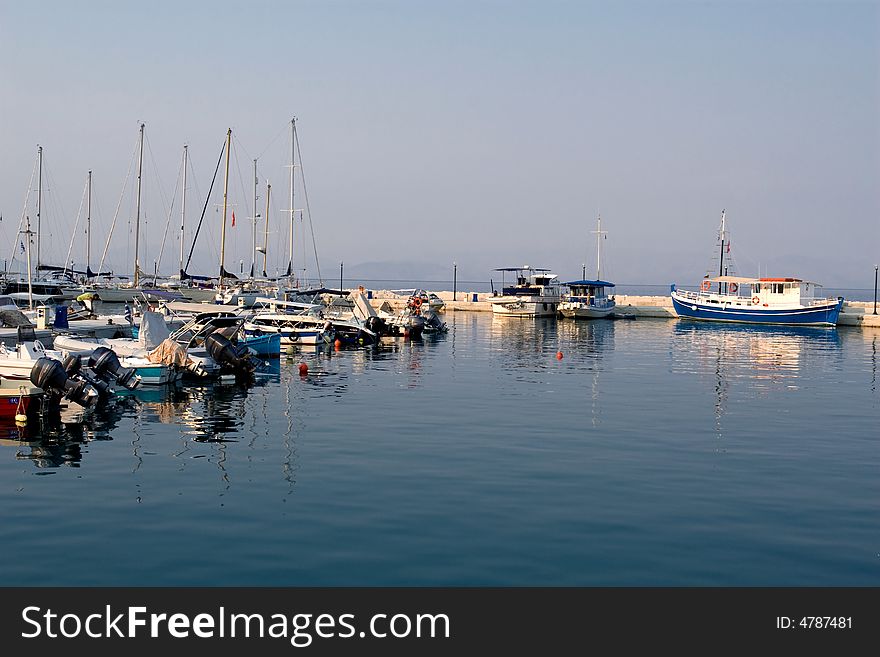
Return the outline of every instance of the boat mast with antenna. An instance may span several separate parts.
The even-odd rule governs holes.
[[[270,214],[270,204],[271,184],[267,181],[266,206],[264,229],[263,261],[263,276],[268,278],[267,269],[267,260],[268,238],[268,223]]]
[[[726,210],[723,209],[721,215],[720,240],[720,253],[719,272],[719,276],[724,276],[724,256],[725,248],[726,226]],[[719,282],[719,290],[718,288],[719,295],[722,291],[723,283]]]
[[[136,213],[135,236],[134,263],[133,288],[137,288],[139,284],[139,238],[140,212],[142,181],[142,168],[143,158],[144,130],[145,126],[142,122],[140,126],[140,141],[139,162],[137,180],[137,192]]]
[[[295,124],[296,118],[291,118],[291,157],[290,166],[289,189],[290,193],[289,198],[290,203],[288,212],[290,213],[289,246],[289,261],[286,275],[288,278],[288,286],[292,287],[291,277],[293,276],[293,259],[295,214],[294,197],[295,193],[294,188],[295,174],[295,157],[296,129]]]
[[[225,174],[224,185],[222,222],[221,233],[220,263],[219,282],[219,291],[222,293],[225,274],[225,251],[226,229],[226,221],[228,201],[228,184],[232,130],[230,128],[227,133]]]
[[[250,278],[253,279],[255,272],[256,248],[257,218],[260,216],[257,210],[258,192],[257,159],[253,159],[254,171],[254,182],[253,205],[252,230],[252,244],[251,257]]]
[[[601,242],[603,238],[603,235],[607,234],[607,231],[601,231],[601,217],[602,216],[598,215],[597,222],[597,231],[591,231],[597,235],[597,272],[596,279],[601,281],[601,275],[600,271],[601,267]]]
[[[33,299],[32,274],[31,265],[31,236],[35,234],[31,229],[29,216],[26,216],[26,230],[20,233],[26,236],[27,247],[26,251],[27,255],[28,287],[28,295],[29,309],[34,310]],[[39,241],[39,233],[36,233],[38,237]]]
[[[181,214],[180,240],[179,257],[179,272],[183,272],[184,243],[185,239],[185,222],[186,200],[187,171],[188,161],[188,145],[184,145],[183,156],[183,184],[182,191]],[[181,283],[183,282],[181,278]]]
[[[37,273],[38,275],[41,263],[41,242],[40,238],[41,230],[41,210],[42,188],[42,159],[43,151],[42,146],[38,146],[38,160],[39,164],[38,183],[37,212],[37,229],[36,233],[37,253]],[[30,231],[30,227],[28,225],[28,231]]]
[[[87,245],[86,264],[87,262],[86,271],[86,276],[89,277],[90,273],[90,240],[91,236],[90,223],[91,201],[92,183],[92,171],[88,170],[88,191],[87,214],[86,225]]]

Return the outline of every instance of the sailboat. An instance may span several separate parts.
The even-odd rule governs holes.
[[[595,280],[585,280],[571,281],[564,284],[571,290],[563,296],[559,308],[562,315],[567,318],[586,319],[607,318],[614,311],[616,304],[614,298],[607,295],[606,288],[614,288],[615,284],[601,279],[601,244],[607,231],[601,231],[601,215],[597,219],[597,251],[597,274]]]
[[[676,312],[680,318],[709,321],[830,326],[835,326],[844,301],[844,297],[830,298],[815,298],[815,290],[820,284],[793,277],[764,277],[752,278],[729,275],[724,257],[730,252],[730,243],[726,223],[726,212],[722,210],[719,234],[720,252],[718,277],[705,276],[698,291],[672,289],[671,298]]]

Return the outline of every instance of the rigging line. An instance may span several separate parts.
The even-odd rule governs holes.
[[[321,287],[325,283],[321,273],[317,252],[315,235],[312,220],[306,182],[305,178],[303,161],[300,150],[299,139],[297,135],[296,144],[297,154],[299,158],[300,172],[303,185],[303,194],[305,202],[307,216],[308,216],[310,231],[311,232],[317,272]]]
[[[261,159],[264,154],[273,146],[280,136],[286,131],[289,126],[289,122],[285,122],[285,123],[272,139],[271,139],[269,143],[257,157],[256,159]]]
[[[164,211],[168,206],[167,200],[164,193],[164,188],[155,159],[148,136],[145,136],[145,140],[150,159],[154,169],[154,173],[161,201]],[[147,216],[145,212],[144,217],[144,223],[148,224]],[[161,252],[156,262],[161,259]],[[173,200],[171,206],[173,209]]]
[[[45,196],[48,197],[53,207],[54,215],[56,219],[56,227],[61,227],[60,222],[67,216],[59,198],[59,195],[54,193],[55,185],[55,181],[48,164],[46,157],[44,153],[43,160],[43,167],[47,185],[45,189]],[[50,229],[49,236],[54,237],[54,232]],[[64,228],[69,228],[69,226],[64,226]]]
[[[253,159],[250,155],[247,150],[242,143],[234,133],[233,137],[233,141],[236,146],[242,150],[245,156],[249,161]]]
[[[83,207],[85,203],[88,187],[88,176],[87,178],[83,190],[80,203],[71,237],[66,258],[63,264],[65,274],[67,273],[68,263],[71,263],[71,255]],[[71,264],[71,269],[73,268]]]
[[[197,198],[201,196],[201,193],[197,181],[197,179],[192,162],[192,157],[187,157],[190,175],[191,176],[187,179],[191,181]],[[179,235],[177,239],[182,239]],[[191,226],[190,231],[191,233]]]
[[[36,175],[38,163],[36,158],[34,162],[34,167],[28,184],[17,231],[15,237],[12,241],[12,251],[11,256],[9,259],[10,264],[15,263],[18,244],[20,240],[20,236],[27,212],[27,206],[29,202],[33,181]]]
[[[161,264],[161,260],[163,255],[171,219],[174,209],[174,205],[180,185],[183,168],[183,161],[179,166],[178,174],[167,218],[162,240],[161,246],[159,251],[159,255],[156,261],[156,266],[154,276],[154,286],[156,283],[156,279]]]
[[[202,213],[194,235],[191,247],[184,270],[188,270],[195,247],[196,242],[203,222],[208,205],[210,200],[210,196],[214,186],[220,166],[222,162],[226,147],[226,141],[224,138],[224,141],[210,187],[208,191]]]
[[[234,157],[239,178],[240,187],[242,194],[242,199],[247,199],[251,193],[244,188],[243,178],[240,166],[240,160],[236,157]],[[241,147],[239,140],[233,138],[233,141],[236,148]],[[247,209],[247,203],[243,201],[243,207]],[[244,151],[246,156],[250,159],[246,151]],[[233,209],[234,212],[234,204],[230,204]],[[246,211],[246,215],[250,213]],[[255,210],[253,214],[256,214]]]
[[[135,139],[135,144],[131,157],[128,171],[124,180],[123,185],[107,238],[103,252],[99,264],[98,273],[103,272],[104,263],[110,243],[116,224],[121,206],[131,174],[138,149],[139,137]]]

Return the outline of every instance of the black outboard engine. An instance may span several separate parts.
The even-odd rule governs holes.
[[[140,381],[134,369],[123,367],[115,353],[111,349],[102,346],[95,349],[89,357],[89,366],[98,376],[106,381],[115,380],[117,384],[122,386],[129,390],[132,390],[139,386]]]
[[[235,345],[227,338],[215,331],[206,337],[204,345],[208,353],[217,363],[230,368],[237,374],[248,374],[254,370],[255,366],[251,359],[246,345]]]
[[[365,322],[365,327],[374,333],[379,336],[387,335],[389,331],[385,321],[381,317],[375,316],[369,316]]]
[[[30,381],[36,386],[42,389],[48,394],[66,398],[86,408],[93,407],[99,399],[99,392],[84,379],[74,379],[68,376],[62,363],[54,359],[46,357],[40,357],[35,363],[30,374]]]
[[[68,354],[62,362],[62,365],[68,377],[72,379],[76,377],[83,379],[96,389],[101,398],[107,398],[113,394],[109,384],[102,380],[90,375],[82,369],[82,361],[80,356],[73,354]]]

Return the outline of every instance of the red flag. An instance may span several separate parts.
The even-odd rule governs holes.
[[[235,225],[235,218],[234,209],[232,212],[232,219],[231,224],[233,228]]]
[[[728,242],[727,245],[727,253],[731,252],[730,251],[730,242]],[[233,215],[233,226],[234,224],[234,213]]]

